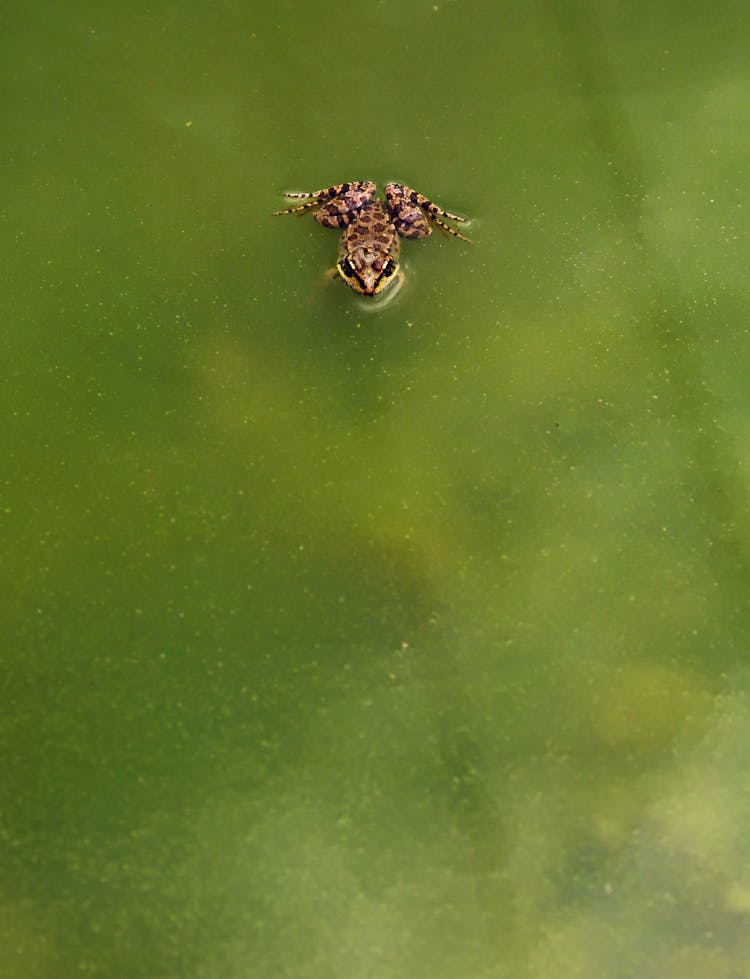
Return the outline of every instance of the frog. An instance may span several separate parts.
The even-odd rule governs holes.
[[[300,205],[277,211],[274,215],[297,214],[314,209],[315,220],[323,226],[342,229],[336,268],[330,271],[331,277],[339,277],[360,296],[373,297],[382,293],[402,277],[399,264],[400,238],[424,238],[432,234],[431,222],[449,234],[470,243],[470,239],[442,219],[463,223],[467,219],[444,210],[425,196],[402,184],[390,183],[384,187],[385,201],[376,197],[376,184],[371,181],[356,181],[337,184],[321,190],[302,193],[284,193],[285,197],[306,201]]]

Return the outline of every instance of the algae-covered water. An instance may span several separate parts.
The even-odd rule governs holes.
[[[6,11],[3,28],[0,523],[2,709],[0,713],[0,973],[18,979],[100,976],[112,979],[594,979],[745,977],[750,959],[749,392],[748,9],[736,3],[472,3],[381,0],[339,9],[323,3],[28,3]],[[440,234],[402,245],[407,279],[392,303],[374,306],[324,275],[335,259],[337,234],[306,217],[271,218],[285,192],[356,179],[400,180],[470,220],[472,246]]]

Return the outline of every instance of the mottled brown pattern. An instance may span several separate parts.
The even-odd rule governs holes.
[[[431,234],[430,220],[449,233],[468,242],[468,238],[444,222],[441,217],[462,223],[465,219],[441,209],[427,198],[404,185],[392,183],[385,187],[386,203],[374,197],[376,185],[368,180],[344,183],[310,193],[288,193],[283,196],[305,200],[304,204],[274,214],[300,213],[317,206],[315,217],[320,225],[344,229],[340,241],[337,271],[348,285],[360,294],[370,296],[380,293],[398,278],[399,237],[422,238]]]

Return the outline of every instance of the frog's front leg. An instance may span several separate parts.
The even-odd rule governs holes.
[[[444,222],[439,218],[443,217],[463,223],[466,219],[442,209],[423,195],[403,185],[392,183],[384,187],[388,208],[393,218],[394,224],[399,235],[409,238],[419,238],[428,236],[431,232],[430,220],[452,235],[470,243],[468,238]]]
[[[301,212],[314,207],[320,207],[314,216],[320,224],[329,227],[346,227],[353,217],[374,196],[376,185],[368,180],[335,185],[325,189],[308,193],[284,193],[285,198],[306,199],[306,203],[299,206],[276,212],[275,215]]]

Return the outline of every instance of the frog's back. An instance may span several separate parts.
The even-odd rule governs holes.
[[[351,220],[345,232],[347,243],[350,247],[365,246],[386,252],[398,252],[398,236],[390,214],[385,203],[381,200],[377,199],[368,202]]]

